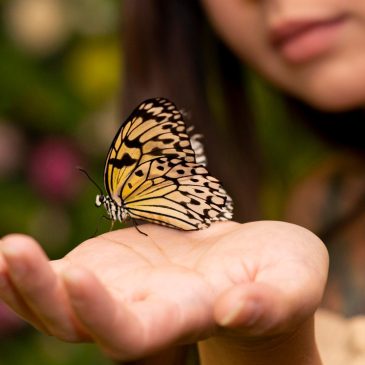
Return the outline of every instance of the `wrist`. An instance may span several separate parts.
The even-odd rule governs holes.
[[[218,336],[210,338],[199,343],[199,353],[202,365],[257,365],[270,365],[274,364],[287,365],[322,365],[315,340],[314,327],[314,318],[312,317],[293,332],[264,338],[244,338],[236,336]]]

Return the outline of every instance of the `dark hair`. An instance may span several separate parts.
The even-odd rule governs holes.
[[[187,110],[191,116],[191,121],[204,136],[209,168],[213,174],[222,179],[227,190],[232,196],[235,203],[235,220],[244,221],[262,218],[259,206],[260,179],[262,167],[253,118],[245,85],[246,72],[241,62],[215,35],[204,15],[198,0],[124,0],[122,31],[125,64],[123,94],[123,109],[126,116],[141,100],[156,96],[163,96],[171,99],[181,108]],[[364,117],[364,111],[340,113],[323,113],[289,96],[285,98],[289,113],[293,119],[300,120],[326,141],[353,150],[365,152],[365,145],[361,131]]]
[[[340,112],[323,112],[309,106],[301,101],[288,96],[286,98],[289,112],[312,130],[317,135],[323,140],[336,147],[340,147],[363,155],[365,154],[365,144],[362,130],[365,122],[365,111],[362,109],[358,109]]]
[[[252,118],[249,112],[247,97],[244,88],[244,73],[240,62],[217,38],[203,16],[199,0],[125,0],[123,6],[122,38],[124,50],[123,58],[125,63],[123,79],[123,113],[127,114],[142,100],[150,97],[161,96],[169,98],[176,103],[178,107],[187,110],[197,131],[203,133],[209,168],[212,174],[223,180],[224,185],[235,201],[235,219],[244,221],[258,219],[260,215],[258,202],[260,169],[258,151]]]

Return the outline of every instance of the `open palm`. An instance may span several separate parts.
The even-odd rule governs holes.
[[[49,262],[40,247],[28,237],[18,235],[6,236],[1,244],[0,267],[1,297],[17,312],[36,327],[61,339],[71,341],[94,340],[109,355],[122,360],[137,358],[174,344],[193,342],[217,334],[231,336],[238,334],[243,337],[273,335],[288,331],[317,308],[322,295],[327,273],[327,254],[320,240],[305,229],[290,224],[278,222],[259,222],[244,224],[229,222],[220,222],[205,230],[193,232],[183,232],[154,225],[144,225],[140,228],[149,235],[143,236],[134,228],[110,232],[86,241],[78,246],[62,259]]]

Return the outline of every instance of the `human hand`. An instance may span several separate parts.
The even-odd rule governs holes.
[[[287,223],[263,221],[245,224],[230,222],[219,222],[202,231],[184,232],[153,225],[144,225],[140,228],[149,235],[144,236],[132,228],[110,232],[86,241],[73,249],[70,253],[60,260],[49,261],[37,243],[27,236],[11,235],[4,238],[0,245],[0,297],[19,314],[37,328],[66,341],[95,341],[108,356],[121,360],[137,359],[172,345],[197,341],[216,335],[246,339],[274,336],[293,331],[314,312],[320,302],[326,280],[328,262],[327,253],[321,241],[307,230]]]

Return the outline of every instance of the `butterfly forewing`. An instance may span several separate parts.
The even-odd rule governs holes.
[[[172,102],[162,98],[150,99],[140,104],[122,126],[113,141],[108,154],[104,174],[104,181],[107,192],[111,196],[117,196],[123,188],[123,183],[136,167],[148,161],[161,157],[175,158],[179,157],[191,162],[195,162],[195,154],[191,147],[190,141],[180,112]]]

